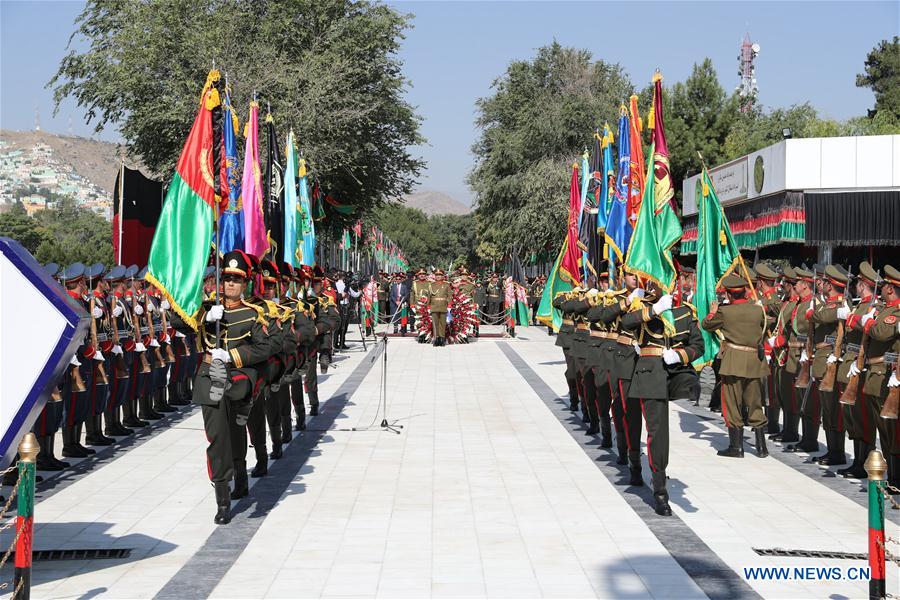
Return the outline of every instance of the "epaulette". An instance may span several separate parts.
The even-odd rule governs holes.
[[[682,305],[687,307],[691,310],[693,318],[696,320],[697,318],[697,311],[696,307],[692,304],[686,301],[682,301]]]
[[[280,318],[281,312],[278,304],[271,300],[263,299],[263,301],[268,309],[267,316],[272,317]]]
[[[258,322],[264,325],[268,325],[268,321],[265,315],[265,311],[263,308],[244,299],[241,300],[242,304],[247,307],[253,309],[257,314],[257,322]]]

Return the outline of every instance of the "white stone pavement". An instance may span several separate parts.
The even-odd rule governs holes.
[[[691,598],[705,595],[621,495],[622,487],[607,479],[581,447],[583,434],[571,435],[550,408],[533,391],[493,339],[442,348],[418,345],[410,338],[389,341],[387,418],[404,427],[399,435],[377,428],[381,361],[375,363],[345,409],[251,539],[210,595],[217,598],[360,597],[516,597]],[[36,563],[33,598],[151,598],[196,554],[213,531],[214,499],[206,477],[202,423],[199,412],[39,502],[35,509],[37,549],[111,547],[135,548],[130,559]],[[739,575],[750,566],[863,566],[858,562],[759,557],[752,547],[866,552],[866,519],[862,506],[774,459],[727,460],[716,457],[710,441],[724,446],[724,432],[671,404],[672,447],[670,473],[674,512],[702,542],[696,552],[714,553]],[[520,339],[505,341],[558,395],[566,394],[561,352],[542,329],[520,328]],[[866,597],[867,581],[749,582],[761,596],[776,598]],[[320,398],[328,398],[365,357],[353,350],[320,386]],[[889,567],[888,589],[898,590],[897,569]],[[888,534],[900,537],[891,524]]]

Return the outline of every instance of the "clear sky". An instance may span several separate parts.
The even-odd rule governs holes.
[[[410,84],[408,98],[424,118],[423,131],[429,145],[416,150],[429,162],[421,188],[445,192],[467,204],[472,198],[464,179],[473,161],[469,150],[478,133],[474,126],[474,100],[489,94],[492,81],[503,73],[510,60],[530,58],[537,48],[552,42],[587,48],[598,58],[621,64],[638,88],[646,84],[657,66],[669,83],[686,78],[693,63],[710,56],[727,91],[738,85],[737,56],[745,31],[762,47],[756,63],[761,103],[768,107],[781,107],[809,100],[824,116],[841,119],[864,114],[875,103],[870,90],[855,87],[855,76],[862,71],[866,53],[881,40],[900,34],[900,2],[508,2],[395,0],[389,3],[401,11],[415,15],[413,29],[408,31],[401,55]],[[83,114],[71,101],[63,105],[58,116],[52,119],[52,94],[43,88],[60,62],[82,2],[0,1],[0,127],[10,129],[33,128],[35,107],[40,111],[42,129],[66,134],[71,116],[74,134],[91,135],[91,127],[84,125]],[[114,131],[100,137],[117,140]]]

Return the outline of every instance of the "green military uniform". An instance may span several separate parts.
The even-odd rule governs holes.
[[[433,331],[434,345],[439,346],[445,345],[446,337],[446,321],[450,298],[451,290],[449,282],[436,280],[429,285],[425,294],[428,299]],[[443,271],[439,269],[434,273],[439,276],[444,275]]]
[[[766,263],[756,265],[757,278],[769,284],[771,288],[760,293],[760,300],[767,316],[765,339],[767,340],[774,336],[783,302],[775,287],[779,275]],[[764,344],[768,364],[766,376],[766,401],[767,433],[775,435],[780,432],[779,424],[781,407],[777,391],[778,372],[780,368],[777,360],[772,360],[772,349],[768,344]]]
[[[497,324],[503,319],[502,310],[502,288],[499,279],[495,279],[496,275],[493,274],[486,287],[486,308],[484,312],[487,316],[485,322],[489,324]]]
[[[781,433],[770,436],[773,440],[785,443],[799,442],[798,428],[799,424],[799,408],[794,387],[796,369],[792,372],[788,370],[787,362],[790,353],[788,344],[792,334],[792,317],[799,299],[793,289],[793,285],[796,281],[796,272],[793,268],[788,266],[783,269],[783,279],[785,286],[791,286],[786,291],[776,323],[775,329],[768,342],[773,356],[772,362],[775,366],[774,372],[776,377],[774,389],[777,395],[778,403],[784,414],[784,420]]]
[[[574,330],[570,340],[569,350],[573,359],[576,385],[579,391],[579,397],[581,401],[582,421],[589,422],[592,418],[592,413],[595,409],[595,396],[593,388],[593,381],[590,389],[586,384],[584,378],[586,367],[588,342],[590,335],[590,327],[584,316],[590,305],[586,299],[584,290],[574,291],[563,305],[563,311],[573,314]],[[599,416],[597,419],[599,428]]]
[[[569,390],[570,411],[577,411],[579,402],[579,393],[576,376],[576,366],[570,351],[572,337],[574,333],[574,321],[572,313],[564,310],[563,306],[569,299],[571,294],[567,292],[558,292],[552,300],[553,307],[562,313],[562,322],[554,345],[563,349],[566,366],[565,376]]]
[[[814,291],[812,294],[799,298],[791,316],[791,336],[788,342],[788,356],[786,366],[786,371],[794,376],[790,391],[792,395],[792,406],[798,411],[802,425],[802,435],[799,442],[786,448],[790,452],[804,451],[813,453],[819,449],[817,438],[821,420],[821,412],[817,387],[811,377],[810,382],[811,390],[796,388],[796,379],[801,369],[801,362],[808,346],[808,338],[812,329],[810,320],[813,313]],[[795,269],[799,281],[805,281],[814,287],[814,274],[804,269]],[[806,356],[808,361],[813,357]],[[806,401],[802,401],[805,395]],[[787,441],[782,437],[783,442]]]
[[[622,293],[609,291],[595,295],[590,299],[591,307],[584,315],[589,324],[588,356],[593,368],[593,385],[596,391],[596,402],[600,421],[601,447],[607,448],[612,446],[611,435],[611,415],[613,392],[612,372],[614,368],[617,333],[610,329],[609,306],[617,304]],[[620,464],[624,464],[628,452],[624,437],[623,419],[616,419],[617,438],[620,443],[619,454]]]
[[[410,303],[413,312],[418,320],[423,317],[417,314],[418,306],[418,302],[421,297],[425,296],[429,283],[426,279],[426,275],[424,270],[420,269],[416,274],[416,277],[413,281],[411,286]],[[417,340],[420,344],[425,341],[426,333],[419,333]]]
[[[662,297],[656,305],[650,298],[643,300],[642,305],[624,315],[621,320],[622,327],[633,332],[641,353],[636,364],[629,391],[630,396],[640,400],[646,424],[648,457],[652,473],[653,492],[656,503],[656,513],[665,516],[671,515],[666,487],[666,470],[669,458],[668,399],[690,398],[697,383],[698,376],[691,363],[704,353],[704,342],[698,326],[694,309],[688,304],[671,308],[671,314],[675,330],[673,335],[667,335],[664,322],[658,313],[663,313]],[[671,307],[671,296],[666,296],[668,303]]]
[[[718,454],[723,456],[742,457],[744,453],[743,445],[744,410],[747,415],[747,423],[755,432],[759,456],[767,456],[764,428],[767,422],[762,405],[760,381],[768,372],[762,349],[767,320],[765,308],[759,304],[749,301],[742,295],[748,293],[748,281],[734,274],[725,277],[721,284],[730,292],[743,296],[710,312],[702,323],[702,328],[709,332],[721,331],[723,336],[719,374],[722,380],[722,413],[729,431],[730,447]]]

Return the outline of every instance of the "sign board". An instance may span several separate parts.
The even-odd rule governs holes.
[[[67,295],[61,286],[44,272],[40,264],[18,243],[8,237],[0,237],[0,466],[10,465],[22,436],[30,430],[56,384],[86,334],[90,321],[86,311]]]

